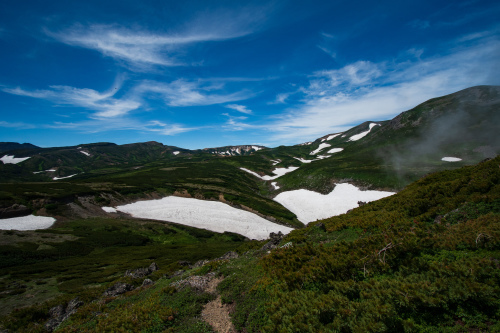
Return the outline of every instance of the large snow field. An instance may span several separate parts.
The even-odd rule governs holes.
[[[4,156],[0,158],[1,161],[5,164],[16,164],[24,161],[30,158],[30,157],[15,158],[14,155],[4,155]]]
[[[351,136],[348,141],[355,141],[359,140],[364,137],[368,134],[369,134],[373,127],[378,126],[380,126],[380,124],[372,123],[369,124],[369,128],[367,131]]]
[[[276,233],[280,231],[285,234],[294,229],[273,223],[253,213],[235,208],[221,202],[215,201],[207,201],[198,199],[170,196],[157,200],[153,200],[141,201],[116,207],[117,210],[131,215],[138,218],[152,219],[173,222],[198,228],[202,228],[221,233],[225,231],[241,234],[251,239],[256,239],[260,240],[268,238],[271,231]]]
[[[300,221],[306,224],[315,221],[319,219],[323,219],[345,213],[350,209],[358,207],[358,201],[370,202],[395,194],[394,192],[374,191],[361,191],[356,186],[346,183],[337,184],[333,191],[326,195],[319,193],[303,189],[283,192],[277,195],[274,199],[296,215]]]
[[[56,220],[51,217],[40,216],[28,215],[30,216],[17,217],[4,219],[0,219],[0,230],[29,230],[46,229],[53,225]]]
[[[293,166],[286,168],[277,168],[272,172],[276,175],[275,176],[271,176],[265,175],[266,176],[261,176],[255,172],[245,168],[240,168],[240,169],[249,173],[261,179],[266,180],[273,180],[277,178],[290,172],[294,171],[300,167],[291,167]]]
[[[461,158],[453,157],[444,157],[440,160],[450,162],[458,162],[463,160]]]

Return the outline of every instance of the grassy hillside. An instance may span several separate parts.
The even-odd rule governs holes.
[[[396,195],[362,206],[349,213],[312,224],[306,228],[294,231],[281,242],[281,247],[270,252],[258,250],[263,243],[244,243],[239,252],[244,255],[237,259],[215,261],[208,265],[188,270],[180,277],[157,278],[155,286],[104,301],[98,294],[83,294],[86,304],[60,328],[61,332],[121,331],[210,332],[210,328],[199,319],[203,306],[216,297],[190,287],[178,289],[172,286],[173,282],[193,276],[205,276],[209,271],[226,278],[217,287],[224,303],[232,305],[231,318],[237,330],[247,332],[433,332],[500,331],[500,157],[473,166],[431,174],[412,184]],[[43,331],[41,326],[48,318],[48,305],[41,305],[14,313],[3,321],[6,326],[17,331]]]

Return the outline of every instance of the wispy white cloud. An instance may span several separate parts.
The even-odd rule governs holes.
[[[369,84],[372,84],[375,79],[379,78],[382,74],[383,68],[383,64],[377,64],[367,61],[358,61],[354,63],[347,65],[340,69],[332,70],[325,70],[314,73],[313,78],[310,82],[309,87],[304,88],[303,91],[308,95],[324,96],[329,94],[333,88],[333,90],[337,90],[339,86],[358,87]]]
[[[263,129],[264,127],[247,123],[243,121],[249,118],[245,116],[233,116],[227,113],[225,113],[221,114],[227,117],[228,117],[226,123],[221,127],[225,130],[230,131],[240,131],[252,129]]]
[[[331,50],[325,46],[319,45],[317,45],[318,48],[333,58],[336,58],[337,57],[337,53]]]
[[[121,117],[109,121],[105,119],[92,119],[74,122],[56,122],[52,124],[47,124],[40,126],[45,128],[62,129],[69,129],[79,131],[85,133],[98,133],[103,132],[127,130],[158,133],[158,134],[170,136],[182,133],[199,129],[198,127],[189,127],[176,123],[166,123],[162,121],[154,120],[146,122],[141,122],[135,119],[125,117]]]
[[[0,127],[10,128],[21,129],[32,129],[37,127],[36,125],[23,122],[12,122],[0,121]]]
[[[237,101],[246,99],[251,97],[255,94],[247,90],[240,91],[229,93],[223,92],[224,83],[213,83],[202,81],[188,81],[180,79],[172,82],[167,83],[152,81],[145,81],[135,88],[135,92],[142,94],[155,94],[160,96],[164,100],[167,105],[176,107],[193,106],[211,105]]]
[[[500,41],[494,40],[483,40],[469,47],[455,48],[454,53],[442,56],[398,63],[375,63],[359,61],[337,70],[327,70],[314,73],[308,84],[300,90],[304,93],[303,104],[290,109],[266,127],[274,129],[270,140],[277,144],[306,141],[314,139],[327,133],[340,132],[367,120],[386,120],[431,98],[451,93],[478,84],[499,84],[498,53],[500,49]]]
[[[203,12],[187,22],[183,26],[171,31],[154,31],[139,27],[132,29],[114,24],[94,24],[86,25],[78,24],[61,31],[43,30],[47,35],[65,44],[95,50],[105,56],[122,61],[141,69],[151,66],[181,66],[198,64],[200,59],[191,61],[185,58],[184,52],[185,48],[197,43],[224,41],[248,35],[259,29],[266,16],[266,9],[259,10],[255,8],[243,8],[237,11],[223,10],[208,12]]]
[[[68,86],[60,86],[58,85],[50,86],[51,90],[26,90],[19,87],[13,88],[4,87],[0,89],[5,92],[16,95],[48,100],[60,105],[69,105],[77,107],[82,107],[90,110],[97,111],[91,116],[102,118],[109,118],[121,116],[139,108],[141,103],[132,99],[117,99],[112,97],[120,90],[121,82],[119,79],[114,86],[109,90],[104,92],[99,92],[95,90],[86,88],[76,88]]]
[[[247,114],[251,114],[253,113],[252,110],[248,109],[247,108],[247,107],[243,105],[234,104],[230,104],[225,106],[227,108],[235,110],[239,112]]]

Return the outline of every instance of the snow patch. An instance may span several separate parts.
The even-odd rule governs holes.
[[[327,137],[326,140],[327,141],[329,141],[338,136],[343,133],[337,133],[339,134],[334,134]]]
[[[330,154],[339,152],[343,151],[343,148],[334,148],[330,150],[326,153],[330,153]]]
[[[90,153],[86,152],[82,150],[80,150],[81,153],[87,156],[91,156]]]
[[[30,158],[30,157],[15,158],[14,155],[4,155],[0,160],[5,164],[17,164],[26,160]]]
[[[359,140],[367,135],[372,129],[372,128],[376,126],[380,126],[380,124],[372,123],[369,124],[369,128],[367,131],[351,136],[348,141],[355,141]]]
[[[263,148],[256,146],[252,146],[252,148],[256,151],[263,149]]]
[[[101,207],[103,211],[104,210],[105,212],[112,213],[116,213],[117,211],[117,209],[113,207]]]
[[[198,228],[202,228],[217,232],[223,232],[227,231],[237,233],[252,239],[256,239],[260,240],[269,238],[270,232],[281,232],[286,234],[294,229],[273,223],[253,213],[235,208],[221,202],[213,201],[207,201],[191,198],[186,198],[170,196],[157,200],[140,201],[135,203],[115,207],[119,211],[130,214],[134,217],[152,219],[173,222]]]
[[[370,202],[395,194],[395,192],[375,191],[361,191],[356,186],[347,183],[337,184],[333,191],[326,195],[304,189],[282,192],[273,199],[297,215],[298,219],[305,224],[321,219],[327,218],[345,213],[350,209],[358,207],[358,201]]]
[[[453,157],[444,157],[440,160],[450,162],[458,162],[463,160],[461,158]]]
[[[274,164],[272,165],[276,165],[280,163],[282,161],[278,160],[272,160],[270,161]]]
[[[271,185],[275,188],[273,189],[278,190],[280,188],[277,184],[277,182],[272,182]]]
[[[249,173],[261,179],[266,180],[273,180],[285,174],[293,171],[299,168],[295,167],[291,166],[292,167],[284,168],[278,168],[272,171],[274,172],[275,176],[271,176],[265,175],[266,176],[261,176],[255,172],[245,168],[240,168],[240,169]]]
[[[317,160],[320,160],[331,157],[331,155],[318,155],[317,158]]]
[[[74,174],[72,175],[71,175],[63,177],[54,177],[53,180],[58,180],[70,178],[77,175],[78,174]]]
[[[28,215],[30,216],[17,217],[4,219],[0,219],[0,230],[29,230],[46,229],[53,225],[56,220],[51,217]]]
[[[304,158],[293,157],[293,158],[298,160],[303,163],[310,163],[314,161],[316,161],[316,159],[310,160],[302,159]]]
[[[175,151],[171,154],[176,155],[177,155],[181,152],[179,151]]]
[[[310,155],[315,155],[317,154],[322,150],[326,148],[331,146],[330,144],[326,143],[321,143],[318,148],[310,153]]]

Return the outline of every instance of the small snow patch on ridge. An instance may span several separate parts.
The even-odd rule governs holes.
[[[4,155],[0,160],[5,164],[17,164],[26,160],[30,158],[30,157],[15,158],[14,155]]]
[[[367,131],[351,136],[348,141],[355,141],[359,140],[367,135],[371,131],[373,127],[378,126],[380,126],[380,124],[372,123],[370,123],[369,128]]]
[[[322,150],[326,148],[331,146],[330,144],[326,143],[321,143],[318,148],[310,153],[310,155],[315,155],[317,154]]]
[[[181,152],[179,151],[175,151],[171,154],[176,155],[177,155]]]
[[[440,160],[448,162],[458,162],[463,160],[461,158],[453,157],[444,157]]]
[[[334,148],[330,150],[326,153],[330,153],[330,154],[339,152],[343,151],[343,148]]]
[[[343,133],[337,133],[339,134],[334,134],[327,137],[326,140],[327,141],[329,141],[338,136]]]
[[[286,168],[278,168],[272,171],[275,175],[276,176],[272,176],[264,175],[266,176],[261,176],[257,173],[245,168],[240,168],[240,169],[249,173],[261,179],[266,180],[273,180],[285,174],[293,171],[299,168],[297,167],[290,167]]]
[[[314,161],[316,161],[316,159],[312,160],[307,160],[302,158],[294,157],[294,159],[296,159],[303,163],[310,163]]]
[[[87,156],[91,156],[90,153],[86,152],[87,151],[80,150],[81,153]]]
[[[280,188],[277,184],[277,182],[272,182],[271,185],[275,188],[273,189],[278,190]]]
[[[58,180],[70,178],[77,175],[78,174],[73,174],[73,175],[62,177],[54,177],[53,180]]]
[[[252,146],[252,148],[256,151],[263,149],[263,148],[256,146]]]

